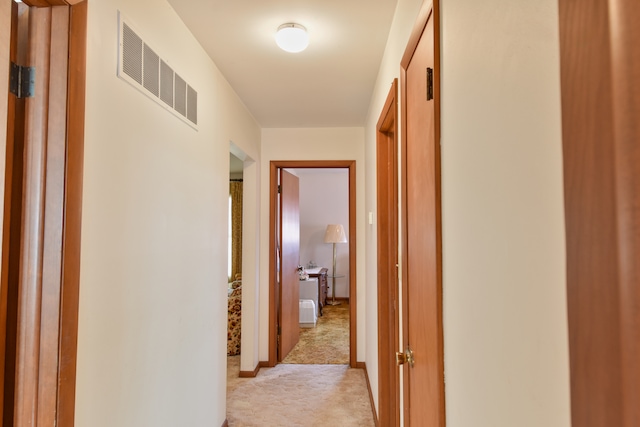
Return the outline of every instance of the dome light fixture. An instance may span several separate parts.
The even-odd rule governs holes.
[[[287,23],[278,27],[275,39],[278,46],[285,51],[292,53],[297,53],[306,49],[309,43],[309,36],[306,30],[306,28],[301,25],[293,23]]]

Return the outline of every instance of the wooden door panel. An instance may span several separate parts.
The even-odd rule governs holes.
[[[403,145],[404,180],[403,184],[405,225],[403,232],[405,242],[404,273],[404,321],[406,326],[405,343],[411,347],[415,361],[414,367],[404,366],[407,384],[405,391],[405,415],[409,425],[432,426],[444,426],[444,378],[442,325],[441,258],[440,152],[436,126],[436,104],[434,99],[427,96],[428,68],[435,75],[435,28],[432,9],[426,16],[426,23],[413,49],[405,54],[408,60],[404,62],[405,138]]]
[[[81,189],[82,156],[76,155],[83,145],[84,129],[84,54],[86,30],[86,3],[76,6],[35,7],[34,3],[26,1],[16,8],[14,3],[11,59],[19,65],[34,67],[35,91],[30,97],[14,100],[10,94],[6,159],[3,236],[2,282],[0,323],[6,339],[2,354],[4,368],[2,418],[5,425],[73,425],[77,323]]]
[[[398,220],[397,216],[398,202],[397,173],[398,169],[397,160],[397,78],[392,85],[377,125],[377,187],[378,213],[377,239],[378,283],[378,347],[379,399],[378,412],[379,424],[385,426],[396,426],[400,424],[399,375],[394,356],[399,344],[398,301]]]
[[[281,170],[280,181],[281,185],[280,204],[280,231],[281,253],[280,276],[280,315],[279,322],[281,334],[280,338],[279,361],[283,360],[299,341],[299,280],[297,269],[299,262],[299,181],[297,177],[285,170]]]

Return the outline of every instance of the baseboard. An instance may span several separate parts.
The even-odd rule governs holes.
[[[379,424],[373,396],[370,384],[369,379],[367,368],[365,362],[356,362],[356,368],[364,370],[365,377],[368,391],[370,399],[370,402],[374,419],[375,426],[378,427]]]
[[[268,367],[268,362],[264,361],[260,361],[257,365],[253,371],[240,371],[239,373],[239,377],[244,378],[252,378],[256,377],[261,367]]]
[[[229,420],[225,419],[221,427],[228,427],[228,421]]]

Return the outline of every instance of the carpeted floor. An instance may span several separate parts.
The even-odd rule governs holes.
[[[318,318],[315,328],[301,328],[299,342],[281,363],[288,364],[349,364],[349,303],[343,300],[340,305],[324,307],[324,314]]]
[[[371,427],[375,425],[364,373],[362,369],[352,369],[345,365],[302,365],[280,364],[273,368],[262,368],[256,378],[239,378],[239,356],[229,356],[227,374],[227,419],[230,427],[321,427],[326,426],[357,427]]]

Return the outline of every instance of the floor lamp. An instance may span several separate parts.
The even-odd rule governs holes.
[[[330,305],[338,305],[341,303],[335,300],[336,282],[337,275],[336,274],[336,243],[346,243],[347,241],[343,226],[339,224],[329,224],[327,227],[324,238],[324,243],[333,243],[333,258],[332,285],[333,288],[332,293],[332,300],[326,304]]]

